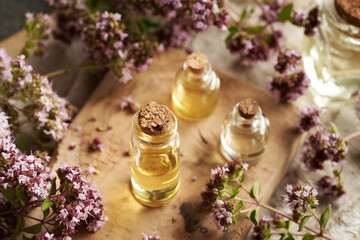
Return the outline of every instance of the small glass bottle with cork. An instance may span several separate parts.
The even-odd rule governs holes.
[[[131,173],[131,177],[132,191],[135,197],[143,204],[152,207],[156,207],[161,206],[169,202],[176,194],[180,186],[179,175],[179,135],[177,129],[177,120],[174,114],[165,106],[155,102],[151,102],[145,106],[134,115],[132,123],[132,127],[133,131],[130,143]]]
[[[360,88],[360,0],[322,0],[321,24],[319,28],[319,33],[314,36],[305,39],[303,55],[304,65],[304,70],[311,80],[310,92],[312,93],[315,103],[322,107],[332,107],[337,108],[356,101],[358,92]]]
[[[207,116],[213,112],[216,107],[219,97],[220,79],[212,69],[211,65],[206,55],[202,53],[193,53],[188,56],[187,60],[183,65],[176,75],[175,83],[172,92],[172,104],[175,114],[187,120],[196,120]]]
[[[223,123],[222,128],[220,146],[221,152],[226,159],[231,161],[239,158],[249,163],[254,163],[260,160],[263,156],[266,150],[270,127],[269,121],[262,113],[262,111],[255,100],[249,98],[241,100],[226,117]]]

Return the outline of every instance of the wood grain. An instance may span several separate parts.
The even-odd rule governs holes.
[[[243,239],[251,226],[245,215],[241,217],[236,225],[231,227],[228,233],[218,232],[208,214],[199,210],[200,193],[203,185],[208,181],[210,174],[210,169],[225,163],[218,150],[221,125],[225,116],[239,100],[248,97],[255,98],[270,121],[271,127],[268,150],[263,160],[249,168],[245,182],[249,189],[255,180],[260,181],[260,199],[265,202],[269,200],[274,190],[286,172],[293,156],[300,145],[301,135],[296,131],[297,117],[297,111],[292,105],[277,105],[271,95],[244,81],[232,78],[219,72],[221,80],[221,97],[215,112],[207,118],[197,122],[190,122],[179,119],[179,130],[181,146],[184,155],[181,159],[181,187],[175,199],[166,206],[159,208],[148,208],[137,202],[131,193],[130,184],[130,159],[123,154],[129,147],[132,115],[120,110],[119,103],[122,96],[132,95],[135,100],[143,105],[153,100],[171,106],[170,95],[175,73],[182,64],[186,58],[186,54],[178,50],[171,50],[156,57],[154,61],[146,71],[135,75],[134,80],[125,85],[116,82],[110,73],[105,77],[71,125],[70,129],[58,147],[57,164],[64,162],[79,166],[85,170],[90,164],[99,170],[99,174],[90,176],[93,182],[103,191],[106,202],[106,210],[109,220],[103,229],[94,234],[82,232],[78,233],[74,239],[141,239],[142,232],[150,234],[156,231],[164,240],[179,239]],[[89,144],[96,136],[106,144],[103,152],[88,153]],[[103,126],[111,126],[112,130],[105,132],[98,132],[94,129]],[[72,151],[67,148],[72,144],[76,144],[76,148]],[[81,131],[75,132],[76,127],[82,127]],[[95,123],[88,120],[95,116]],[[196,181],[192,180],[195,175]]]
[[[24,29],[22,30],[0,42],[0,48],[5,48],[10,57],[14,57],[18,56],[21,50],[24,46],[27,39],[28,39],[26,31]]]

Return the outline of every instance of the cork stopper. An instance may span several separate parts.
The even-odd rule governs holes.
[[[145,133],[152,136],[158,136],[163,134],[168,130],[171,120],[172,114],[170,110],[165,105],[161,105],[155,102],[150,102],[150,103],[143,107],[140,111],[138,115],[138,122],[141,130]]]
[[[340,16],[343,19],[348,23],[354,25],[358,27],[360,27],[360,0],[334,0],[335,2],[335,7],[337,12]]]
[[[256,101],[250,98],[246,98],[246,99],[241,100],[238,105],[238,109],[241,116],[246,119],[250,119],[254,117],[257,114],[259,107]]]
[[[190,54],[187,59],[187,63],[189,68],[191,72],[198,74],[203,73],[208,65],[209,63],[209,61],[206,55],[202,53],[195,52],[195,53]]]

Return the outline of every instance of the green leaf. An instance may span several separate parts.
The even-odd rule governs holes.
[[[278,224],[274,227],[278,229],[285,228],[286,228],[286,224],[284,219],[281,219],[279,223],[280,224]]]
[[[146,25],[148,29],[152,28],[156,28],[160,27],[160,23],[153,21],[148,18],[144,18],[143,21],[145,25]]]
[[[0,91],[1,95],[5,95],[5,91],[0,85]]]
[[[43,212],[47,210],[49,207],[53,205],[53,201],[52,203],[49,198],[46,198],[43,203],[41,207],[41,209]]]
[[[229,27],[228,25],[228,30],[229,34],[226,39],[225,42],[228,43],[229,43],[234,36],[238,34],[238,28],[236,26],[230,25]]]
[[[259,211],[258,213],[259,209],[257,207],[256,209],[252,211],[250,215],[250,219],[253,223],[253,224],[257,226],[259,222]]]
[[[286,236],[285,236],[283,233],[279,239],[280,240],[284,240]]]
[[[285,222],[285,228],[289,230],[291,226],[292,221],[289,220]]]
[[[231,25],[229,26],[228,27],[228,31],[231,36],[232,34],[232,36],[237,34],[238,32],[238,28],[236,26],[232,25]]]
[[[25,205],[25,194],[23,190],[22,192],[18,186],[16,189],[16,193],[17,197],[20,201],[20,202],[24,207]]]
[[[35,45],[34,44],[31,40],[27,40],[25,43],[25,45],[26,47],[32,49],[30,48],[34,48]]]
[[[19,144],[21,149],[26,149],[27,143],[26,144],[26,140],[24,136],[25,135],[20,134],[22,135],[19,135]]]
[[[244,204],[243,200],[240,200],[238,203],[238,207],[239,211],[243,206]]]
[[[330,124],[331,132],[337,134],[339,133],[339,131],[336,125],[332,122],[330,122]]]
[[[259,34],[263,32],[264,26],[257,25],[259,26],[255,26],[244,29],[244,31],[250,34],[255,34],[255,35]]]
[[[136,23],[137,23],[137,25],[140,35],[145,35],[147,31],[147,27],[143,20],[142,19],[138,19]]]
[[[239,189],[238,188],[234,188],[232,189],[231,198],[233,198],[239,193]]]
[[[240,178],[240,183],[242,183],[245,179],[245,175],[242,175],[241,180]]]
[[[35,225],[25,228],[23,231],[27,233],[36,234],[40,233],[42,229],[42,225],[41,223],[36,225]]]
[[[22,240],[32,240],[24,235],[22,236]]]
[[[21,229],[23,228],[25,224],[24,217],[21,215],[17,215],[17,222],[14,233],[13,234],[11,237],[11,240],[14,240],[18,234],[19,234]]]
[[[284,239],[287,240],[295,240],[295,239],[292,234],[288,232],[287,235],[288,236]]]
[[[334,176],[339,177],[341,174],[339,170],[335,169],[333,172]]]
[[[48,209],[47,209],[44,211],[43,212],[44,219],[49,215],[50,211],[49,207]]]
[[[24,49],[21,51],[21,54],[25,56],[26,60],[29,56],[30,55],[28,50]]]
[[[254,199],[258,199],[258,195],[259,183],[260,182],[256,181],[250,191],[250,196]]]
[[[247,11],[247,9],[244,9],[242,12],[239,22],[242,23],[244,23],[246,19]]]
[[[52,181],[52,183],[50,191],[50,195],[54,195],[56,192],[56,176]]]
[[[6,190],[1,190],[1,192],[10,203],[15,203],[14,200],[14,195],[11,189],[10,188]]]
[[[326,209],[322,214],[320,218],[320,222],[321,228],[323,231],[326,227],[326,226],[331,214],[331,204],[328,204],[327,208]]]
[[[304,237],[303,236],[302,240],[311,240],[316,239],[316,236],[311,235],[313,234],[307,233],[306,233]]]
[[[279,21],[283,21],[292,20],[291,13],[293,8],[293,4],[289,4],[285,6],[281,11],[277,17],[278,22]]]
[[[298,232],[301,232],[303,229],[306,223],[310,217],[309,215],[305,215],[301,220],[299,225]]]
[[[237,219],[237,215],[235,214],[233,215],[232,215],[231,219],[232,217],[232,223],[235,224],[236,224]]]

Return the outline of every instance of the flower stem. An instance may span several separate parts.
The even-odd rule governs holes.
[[[294,236],[300,236],[303,237],[308,235],[305,234],[297,233],[289,232],[287,232]],[[284,234],[285,233],[272,233],[272,235],[279,235],[280,236]]]
[[[255,0],[255,3],[259,6],[265,17],[268,22],[268,26],[269,25],[272,32],[274,36],[275,41],[277,49],[280,51],[278,52],[282,52],[278,37],[276,34],[276,32],[273,26],[273,24],[270,20],[270,18],[267,11],[266,10],[263,5],[259,0]]]
[[[353,133],[349,135],[344,138],[347,142],[348,141],[353,138],[360,136],[360,131]]]
[[[258,201],[256,202],[245,199],[241,199],[241,198],[236,197],[233,199],[240,200],[241,200],[247,203],[249,203],[263,208],[275,213],[280,216],[284,217],[296,223],[296,224],[300,224],[300,222],[296,221],[290,216],[268,205],[262,203]],[[305,225],[304,228],[312,232],[317,236],[322,237],[328,240],[335,240],[331,237],[326,235],[322,232],[319,232],[312,228]]]
[[[319,217],[317,215],[313,209],[310,209],[310,211],[315,218],[318,222],[320,225],[321,225]]]
[[[62,74],[64,74],[71,71],[85,69],[103,69],[108,67],[108,65],[88,65],[84,66],[77,66],[70,68],[66,68],[62,69],[52,72],[48,73],[42,76],[49,77],[47,78],[52,77]]]

